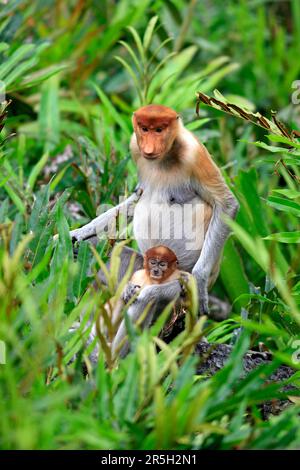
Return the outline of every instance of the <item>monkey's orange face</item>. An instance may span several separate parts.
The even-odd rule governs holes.
[[[133,118],[133,124],[138,146],[142,156],[149,160],[154,160],[162,158],[169,152],[173,144],[177,134],[178,123],[177,119],[178,117],[174,110],[165,107],[154,105],[150,105],[135,111]]]
[[[169,276],[175,272],[178,267],[178,263],[177,258],[174,252],[165,246],[157,246],[147,250],[144,257],[144,267],[148,273],[149,277],[153,280],[164,282]]]
[[[150,258],[148,261],[148,270],[150,278],[157,281],[162,281],[162,282],[168,278],[176,269],[177,267],[177,263],[169,263],[165,260],[157,258]]]

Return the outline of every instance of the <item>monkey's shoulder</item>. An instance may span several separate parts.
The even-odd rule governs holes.
[[[137,270],[132,276],[130,280],[130,283],[140,286],[141,288],[145,286],[147,277],[145,269],[140,269],[142,270]]]

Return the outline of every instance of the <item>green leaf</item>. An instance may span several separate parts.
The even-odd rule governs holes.
[[[131,77],[135,85],[135,87],[138,93],[140,100],[142,100],[142,97],[140,89],[140,83],[134,71],[131,67],[126,61],[126,60],[118,56],[114,56],[115,59],[120,62],[127,71]]]
[[[197,129],[201,128],[206,124],[211,121],[211,118],[203,118],[189,123],[184,126],[191,131],[193,131]]]
[[[288,199],[283,198],[275,196],[271,196],[267,199],[267,203],[271,206],[279,210],[284,211],[297,216],[300,217],[300,204],[297,203]]]
[[[263,236],[267,235],[268,231],[266,224],[266,221],[263,210],[261,200],[258,194],[258,179],[256,169],[252,169],[246,172],[244,171],[240,171],[238,178],[238,183],[242,194],[246,196],[243,202],[245,203],[248,214],[248,220],[250,215],[252,221],[251,226],[253,235],[259,235]]]
[[[132,58],[135,65],[140,74],[142,73],[142,69],[139,62],[138,58],[131,47],[124,41],[120,40],[119,43],[123,45],[127,50]],[[126,64],[128,63],[123,59]],[[120,60],[120,58],[118,55],[117,58],[118,56]],[[121,60],[120,62],[122,63]]]
[[[57,231],[59,236],[57,243],[57,258],[56,260],[57,264],[57,268],[60,269],[61,261],[66,258],[73,259],[73,248],[71,239],[69,233],[69,227],[67,221],[60,203],[59,203],[57,207],[56,216]]]
[[[13,83],[12,85],[8,87],[8,92],[15,91],[19,89],[23,89],[35,86],[62,71],[67,69],[71,65],[68,63],[62,63],[62,64],[50,66],[46,68],[36,71],[26,75],[21,81],[17,83]]]
[[[10,71],[14,69],[20,61],[30,56],[30,55],[34,50],[35,46],[31,44],[26,44],[21,46],[14,52],[10,58],[5,61],[4,62],[0,67],[0,80],[5,81],[5,79]]]
[[[137,400],[137,382],[138,364],[136,355],[130,355],[126,361],[126,375],[125,380],[118,392],[116,399],[118,416],[122,416],[123,419],[127,420],[131,420],[135,411]]]
[[[101,89],[100,87],[93,83],[94,84],[92,84],[102,103],[104,107],[107,111],[111,117],[121,128],[125,133],[128,138],[131,134],[131,132],[125,122],[121,117],[105,94]]]
[[[144,34],[143,41],[143,46],[146,51],[148,49],[151,42],[152,37],[154,30],[156,24],[158,19],[158,16],[154,16],[149,22]]]
[[[140,55],[140,60],[141,58],[142,63],[145,63],[145,53],[141,39],[137,32],[135,28],[131,26],[129,26],[128,29],[131,33],[133,37]]]
[[[300,243],[300,231],[296,231],[294,232],[280,232],[272,234],[264,238],[266,240],[274,240],[283,243]]]
[[[232,302],[236,299],[241,295],[249,292],[249,287],[247,279],[245,274],[243,265],[242,260],[234,244],[232,236],[230,237],[226,243],[224,248],[224,252],[220,272],[222,281],[225,288]],[[237,307],[240,308],[246,305],[247,303],[246,299],[242,299],[237,302]]]
[[[8,49],[9,47],[10,46],[6,43],[2,42],[0,42],[0,53],[1,53]]]
[[[50,155],[47,151],[34,166],[32,169],[28,178],[27,185],[30,190],[33,190],[34,187],[37,179],[42,170],[46,164]]]
[[[159,45],[154,51],[149,61],[149,66],[157,56],[161,49],[163,48],[169,43],[174,40],[171,38],[167,38],[159,44]]]
[[[74,295],[79,299],[82,294],[83,293],[88,281],[88,273],[87,273],[89,266],[89,262],[91,258],[91,252],[89,248],[89,244],[86,242],[81,242],[79,248],[77,259],[77,265],[80,267],[74,279],[73,286],[74,291]]]
[[[165,56],[159,63],[153,71],[152,73],[151,71],[151,77],[155,77],[161,68],[173,57],[177,55],[177,53],[175,52],[171,52]]]
[[[289,153],[287,148],[282,147],[274,146],[269,145],[264,142],[258,141],[254,142],[247,142],[248,144],[253,145],[257,147],[262,148],[269,151],[270,152],[275,153],[279,153],[283,154],[281,158],[285,159],[285,155],[291,154]],[[277,155],[276,156],[276,158],[278,158]]]
[[[274,193],[279,194],[280,194],[290,199],[295,199],[300,198],[300,191],[292,189],[276,189],[271,191]]]
[[[19,196],[12,188],[9,184],[8,182],[7,182],[3,184],[5,191],[6,191],[10,198],[16,206],[20,213],[23,214],[26,212],[26,207],[25,205]]]
[[[7,76],[4,81],[6,85],[7,89],[9,89],[10,85],[15,81],[16,81],[20,80],[23,75],[24,75],[26,71],[31,69],[37,64],[38,60],[39,59],[35,56],[34,55],[31,59],[21,63],[16,66]]]
[[[40,137],[44,143],[44,148],[45,152],[51,151],[56,146],[59,141],[60,135],[60,123],[59,100],[58,96],[59,86],[59,79],[58,75],[54,75],[42,84],[42,94],[39,115],[39,125]]]
[[[297,149],[300,149],[300,143],[298,143],[294,141],[292,141],[286,137],[278,135],[273,134],[269,134],[268,136],[267,134],[267,138],[273,142],[285,143],[286,144],[290,147],[293,147]]]
[[[15,251],[19,242],[21,241],[21,238],[22,232],[24,228],[24,219],[22,214],[18,213],[14,221],[14,224],[10,242],[10,252],[12,255]]]
[[[54,227],[54,216],[49,214],[49,202],[50,192],[49,185],[42,188],[36,195],[35,201],[29,221],[28,228],[30,232],[33,232],[34,238],[30,241],[29,247],[32,253],[30,259],[33,267],[39,264],[44,257],[49,241],[52,241],[52,235]]]
[[[232,388],[237,382],[240,378],[243,371],[243,357],[246,351],[248,350],[250,341],[249,340],[249,334],[245,332],[240,336],[231,354],[229,359],[226,364],[215,376],[214,384],[216,388],[214,395],[214,407],[219,407],[221,403],[223,403],[225,399],[231,392]]]

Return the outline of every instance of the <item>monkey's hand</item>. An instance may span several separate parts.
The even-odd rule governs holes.
[[[126,304],[138,293],[141,288],[140,286],[129,282],[126,286],[122,294],[122,298],[125,304]]]
[[[180,296],[184,298],[187,294],[187,287],[190,280],[191,275],[188,273],[183,271],[183,272],[180,273],[180,279],[179,277],[181,287],[181,291]]]
[[[149,309],[146,316],[142,324],[142,328],[146,328],[150,326],[156,313],[158,303],[162,302],[167,304],[173,300],[175,300],[180,296],[181,288],[179,280],[175,280],[170,282],[159,285],[153,285],[143,288],[135,301],[128,308],[127,313],[133,323],[137,322],[149,304],[152,304]],[[125,323],[125,321],[123,320],[112,343],[112,352],[114,357],[118,351],[119,357],[123,357],[128,353],[129,347],[128,340],[119,351],[120,345],[127,333]]]

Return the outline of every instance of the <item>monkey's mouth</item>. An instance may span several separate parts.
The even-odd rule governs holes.
[[[162,278],[162,274],[160,273],[154,273],[152,270],[151,274],[151,278],[154,279],[156,279],[157,280]]]
[[[159,158],[159,154],[151,155],[151,156],[143,154],[143,157],[148,160],[157,160],[155,159]]]

